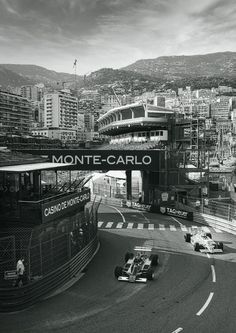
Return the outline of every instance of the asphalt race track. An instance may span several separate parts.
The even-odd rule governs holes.
[[[176,333],[180,332],[193,333],[236,333],[236,294],[235,290],[236,272],[236,238],[232,235],[210,228],[214,240],[223,241],[224,245],[224,253],[208,255],[194,251],[191,245],[184,241],[184,234],[188,228],[196,223],[161,215],[140,212],[129,209],[106,206],[100,206],[99,215],[99,225],[100,247],[99,251],[78,282],[66,290],[51,298],[47,299],[24,311],[8,314],[0,314],[0,331],[4,333],[36,333],[40,332],[79,333]],[[160,263],[155,272],[155,279],[144,284],[120,282],[114,277],[114,269],[116,265],[123,265],[125,253],[131,252],[135,245],[145,245],[152,246],[155,252],[159,254]]]

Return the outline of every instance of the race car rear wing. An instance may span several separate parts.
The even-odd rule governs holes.
[[[205,248],[206,249],[200,249],[199,251],[202,253],[221,253],[224,251],[221,249],[213,249],[211,252],[209,249]]]
[[[131,280],[129,277],[125,276],[119,276],[118,279],[118,281],[122,281],[133,282],[138,282],[145,283],[147,282],[147,278],[145,278],[137,277]]]
[[[152,250],[152,248],[150,247],[144,247],[136,246],[135,248],[134,246],[134,251],[147,252],[151,252]]]

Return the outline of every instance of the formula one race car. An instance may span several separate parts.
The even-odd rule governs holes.
[[[193,246],[195,251],[209,253],[216,253],[223,252],[223,243],[221,242],[217,242],[212,240],[212,235],[196,228],[192,228],[192,229],[191,233],[186,233],[184,236],[186,242],[190,242]]]
[[[153,248],[145,247],[140,247],[136,246],[134,249],[134,253],[126,253],[125,258],[125,263],[123,267],[117,266],[114,272],[116,278],[120,281],[137,282],[141,282],[145,283],[149,280],[153,280],[154,276],[154,268],[158,265],[159,259],[157,254],[151,254]]]

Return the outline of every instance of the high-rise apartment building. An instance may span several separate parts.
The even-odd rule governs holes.
[[[7,134],[7,133],[16,134],[21,134],[25,135],[29,134],[31,124],[32,120],[32,106],[30,102],[26,99],[19,95],[14,94],[7,92],[0,91],[0,133]]]
[[[33,101],[41,101],[43,97],[43,92],[44,86],[41,84],[37,85],[31,85],[21,86],[21,94],[23,97]]]
[[[62,90],[62,91],[46,94],[44,97],[44,127],[54,127],[71,129],[73,128],[77,129],[78,121],[78,101],[77,97],[72,96],[69,90]]]

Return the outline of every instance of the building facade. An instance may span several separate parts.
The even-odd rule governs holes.
[[[19,95],[14,94],[7,92],[0,91],[0,133],[7,134],[28,135],[29,133],[32,121],[32,106],[30,102],[25,98]]]
[[[62,91],[46,94],[44,98],[44,127],[48,128],[51,127],[70,129],[77,129],[78,121],[78,102],[77,97],[72,96],[69,90],[62,90]]]

